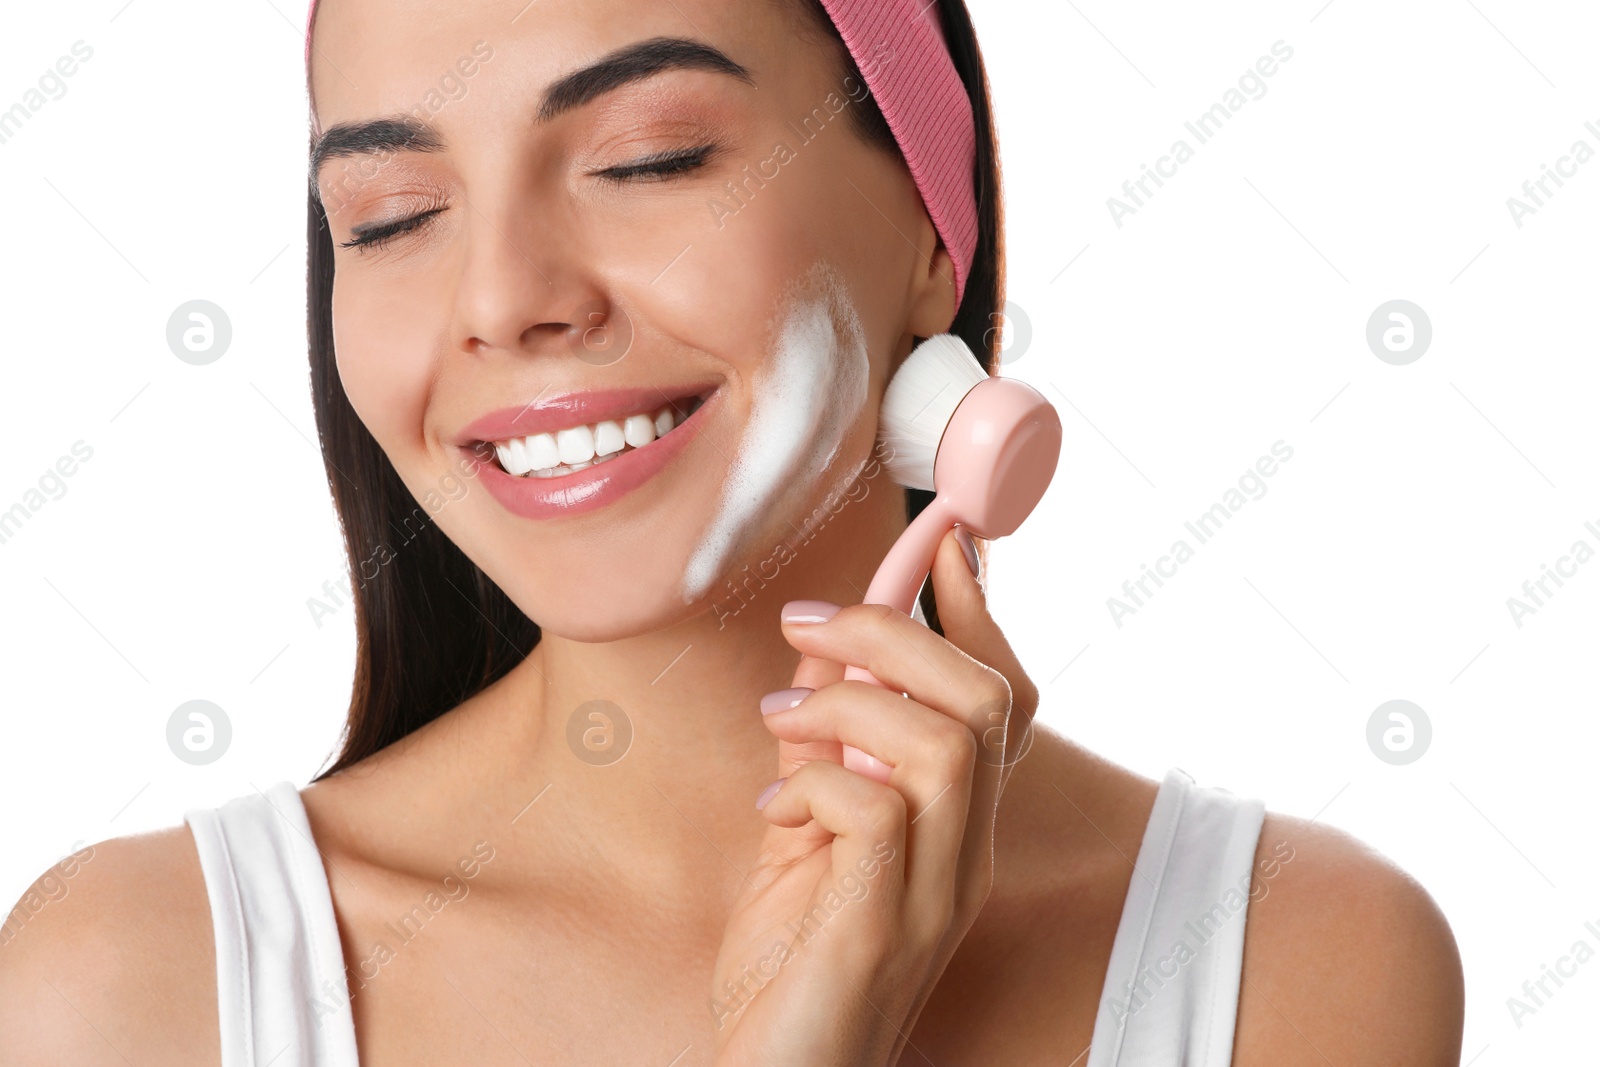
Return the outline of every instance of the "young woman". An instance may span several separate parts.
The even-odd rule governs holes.
[[[319,431],[355,583],[360,658],[342,752],[307,789],[282,784],[189,816],[184,827],[98,844],[60,903],[39,911],[0,953],[0,1062],[204,1065],[466,1063],[801,1065],[964,1064],[1456,1064],[1461,1031],[1462,973],[1449,927],[1421,887],[1353,839],[1170,773],[1160,784],[1118,768],[1032,722],[1039,696],[985,607],[982,546],[960,529],[942,541],[916,617],[859,603],[878,562],[930,495],[894,485],[875,446],[883,388],[919,338],[954,332],[994,371],[993,323],[1004,302],[999,170],[980,54],[963,0],[323,0],[307,50],[315,123],[309,213],[311,358]],[[846,744],[882,759],[887,779],[843,766]],[[869,668],[885,687],[844,679],[846,664]]]

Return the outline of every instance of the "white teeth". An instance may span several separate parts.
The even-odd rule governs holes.
[[[655,425],[650,415],[635,415],[629,417],[624,424],[623,430],[626,443],[637,448],[650,443],[656,439]]]
[[[595,425],[594,434],[594,451],[597,456],[606,456],[622,451],[626,444],[622,427],[617,421],[603,421]]]
[[[611,420],[493,443],[502,469],[515,476],[556,477],[608,461],[631,449],[648,445],[683,423],[688,416],[667,405],[653,412],[633,415],[621,420]]]
[[[506,464],[506,469],[512,474],[525,474],[533,467],[528,460],[528,450],[523,448],[522,437],[506,443],[506,453],[501,459],[502,464]]]
[[[561,463],[568,465],[590,462],[595,454],[595,440],[593,430],[587,425],[559,430],[555,436]]]
[[[529,466],[536,471],[557,466],[561,461],[555,436],[549,433],[540,433],[523,439],[526,443]]]

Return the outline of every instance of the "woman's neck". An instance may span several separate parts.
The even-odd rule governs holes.
[[[906,525],[903,491],[882,478],[848,499],[800,544],[738,574],[742,582],[726,585],[710,611],[665,629],[612,642],[582,643],[548,633],[524,662],[483,695],[464,738],[477,752],[474,763],[530,805],[517,817],[563,819],[562,831],[583,838],[587,861],[661,888],[704,886],[708,859],[730,874],[747,868],[767,824],[753,806],[758,792],[779,775],[778,742],[764,726],[758,706],[762,694],[790,686],[800,657],[780,633],[779,611],[791,599],[815,599],[850,605],[860,601],[879,563]]]

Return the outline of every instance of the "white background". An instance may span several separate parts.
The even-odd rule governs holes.
[[[1506,202],[1581,139],[1600,151],[1594,7],[1499,0],[1123,5],[972,0],[995,97],[1006,178],[1010,299],[1028,315],[1032,340],[1005,367],[1055,400],[1066,425],[1063,465],[1038,515],[993,553],[992,601],[1043,693],[1045,720],[1098,752],[1156,779],[1169,767],[1354,833],[1418,877],[1452,921],[1466,964],[1469,1003],[1463,1060],[1486,1067],[1592,1058],[1600,960],[1587,964],[1518,1028],[1505,1002],[1600,924],[1593,795],[1600,560],[1591,561],[1517,627],[1506,602],[1581,539],[1600,551],[1596,421],[1595,248],[1600,160],[1588,162],[1518,228]],[[307,133],[299,3],[110,2],[22,5],[0,37],[0,109],[12,105],[80,39],[94,55],[0,152],[7,253],[0,510],[11,507],[81,438],[94,454],[0,551],[4,681],[0,744],[0,897],[8,902],[73,845],[177,823],[183,811],[315,772],[337,741],[354,652],[349,609],[316,627],[305,604],[345,567],[314,437],[305,354],[303,173]],[[236,732],[223,760],[192,768],[168,752],[164,727],[175,706],[198,697],[223,706]],[[206,368],[179,363],[164,341],[172,309],[199,297],[225,307],[235,334],[227,356]],[[1409,366],[1384,363],[1366,345],[1367,318],[1390,299],[1413,300],[1432,320],[1432,346]],[[1365,739],[1369,715],[1396,697],[1420,704],[1434,730],[1426,755],[1405,767],[1379,761]],[[1294,454],[1204,546],[1184,530],[1281,439]],[[1206,144],[1185,130],[1281,39],[1294,53]],[[1183,536],[1197,552],[1137,613],[1114,623],[1106,601]],[[1106,203],[1182,136],[1196,153],[1119,228]]]

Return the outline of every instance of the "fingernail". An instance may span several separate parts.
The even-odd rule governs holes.
[[[760,711],[765,715],[794,708],[806,697],[810,695],[814,690],[810,688],[796,687],[773,692],[766,695],[760,700]]]
[[[781,778],[767,786],[758,797],[756,801],[756,807],[759,811],[764,808],[776,794],[787,779],[787,777]]]
[[[797,600],[786,603],[782,610],[782,619],[783,623],[812,624],[826,622],[841,610],[840,606],[829,602],[817,600]]]
[[[970,533],[964,527],[959,526],[955,527],[955,537],[964,554],[975,579],[979,577],[981,568],[980,561],[976,545]]]

